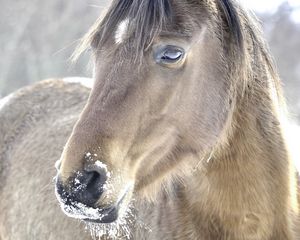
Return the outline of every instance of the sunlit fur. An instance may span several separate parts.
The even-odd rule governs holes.
[[[86,153],[96,154],[95,160],[105,165],[111,177],[107,180],[109,191],[105,191],[97,203],[99,207],[115,203],[129,183],[134,185],[127,195],[121,210],[123,214],[120,218],[120,231],[114,236],[136,239],[167,239],[234,240],[246,239],[273,240],[295,240],[300,238],[299,195],[296,169],[288,146],[285,105],[281,92],[280,82],[255,17],[230,0],[132,0],[115,0],[104,18],[93,26],[75,56],[79,54],[87,45],[91,45],[95,67],[94,84],[86,104],[73,129],[61,156],[62,163],[58,175],[67,188],[69,179],[84,168]],[[178,45],[186,51],[186,58],[181,66],[164,67],[154,63],[153,54],[158,47],[167,45]],[[127,36],[116,44],[115,35],[120,22],[129,20]],[[110,238],[111,225],[91,226],[105,239]],[[8,224],[3,217],[0,221],[0,231],[4,232],[2,239],[10,239]],[[0,200],[0,210],[14,199],[6,188],[3,196],[7,201]],[[6,155],[3,159],[15,159],[15,170],[21,153],[20,149],[14,157]],[[67,237],[79,237],[70,231],[72,224],[66,231]],[[6,170],[11,181],[17,173]],[[30,203],[18,199],[22,206]],[[6,212],[6,218],[11,218],[11,214]],[[64,86],[65,91],[69,92],[69,86]],[[33,89],[28,94],[35,94]],[[63,218],[62,223],[69,221]]]
[[[0,240],[20,239],[31,240],[36,239],[59,240],[57,239],[76,240],[89,239],[90,234],[85,232],[83,224],[69,218],[62,213],[55,197],[53,179],[55,172],[54,163],[58,159],[75,122],[87,99],[90,90],[77,83],[69,83],[56,79],[44,81],[33,86],[25,88],[10,95],[0,110],[0,222]]]

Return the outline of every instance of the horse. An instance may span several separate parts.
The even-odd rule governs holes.
[[[75,53],[74,58],[90,47],[94,65],[93,83],[91,90],[71,81],[51,80],[21,90],[4,101],[0,114],[1,124],[1,138],[0,239],[150,239],[248,240],[252,239],[269,240],[300,240],[300,199],[298,177],[289,135],[286,109],[280,81],[256,17],[233,0],[113,0],[104,17],[96,21]],[[55,194],[59,204],[55,200],[51,179],[55,174],[52,166],[56,160]]]
[[[56,200],[53,188],[53,177],[56,173],[54,164],[61,154],[62,148],[71,132],[73,126],[77,120],[80,112],[87,100],[90,89],[78,83],[60,79],[51,79],[22,89],[6,97],[0,101],[0,119],[1,123],[0,132],[0,240],[15,239],[46,239],[53,240],[64,239],[69,240],[90,239],[90,234],[85,232],[85,226],[65,216],[61,211]]]

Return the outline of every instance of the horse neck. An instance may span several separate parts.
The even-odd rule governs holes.
[[[197,216],[206,216],[214,221],[221,222],[224,228],[233,229],[241,227],[232,225],[243,223],[244,219],[249,218],[250,222],[265,222],[267,226],[265,230],[271,229],[275,221],[275,216],[285,219],[290,213],[289,205],[290,207],[292,202],[293,211],[298,212],[297,197],[297,192],[292,190],[295,185],[295,173],[289,158],[278,114],[277,114],[273,107],[277,104],[273,102],[270,91],[266,90],[254,96],[245,96],[237,110],[233,115],[232,123],[228,132],[228,138],[216,148],[204,169],[199,171],[195,178],[190,181],[190,188],[185,193],[185,205],[190,205]],[[203,220],[199,219],[199,224],[203,223]]]

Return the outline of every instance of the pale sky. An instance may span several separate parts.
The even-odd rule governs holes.
[[[275,12],[277,8],[284,0],[238,0],[240,1],[247,7],[257,12],[271,12],[269,13]],[[289,4],[293,7],[297,7],[298,9],[293,12],[292,15],[292,19],[297,22],[300,23],[300,0],[288,0]]]

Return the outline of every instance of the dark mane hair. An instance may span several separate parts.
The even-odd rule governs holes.
[[[238,14],[238,5],[234,4],[232,0],[218,0],[219,5],[220,3],[220,8],[222,11],[225,17],[226,21],[226,23],[233,39],[238,46],[239,46],[239,50],[243,51],[243,46],[244,38],[242,30],[241,22],[240,21],[240,17]]]
[[[106,42],[110,38],[114,31],[118,23],[126,19],[130,19],[129,26],[135,25],[134,26],[135,31],[133,32],[135,41],[138,50],[142,50],[146,48],[150,43],[154,37],[156,37],[163,28],[166,27],[167,23],[172,23],[172,18],[173,16],[170,3],[170,0],[156,0],[152,1],[146,0],[114,0],[112,5],[106,16],[104,18],[99,27],[99,37],[98,37],[100,44]],[[97,42],[97,36],[96,39]]]
[[[154,38],[158,36],[162,30],[166,30],[174,28],[178,31],[182,31],[185,29],[180,28],[176,16],[180,15],[185,24],[186,28],[191,29],[191,17],[189,12],[184,12],[184,6],[189,5],[198,8],[212,3],[208,3],[192,0],[174,2],[174,0],[114,0],[103,18],[99,18],[84,38],[81,44],[73,56],[75,60],[84,50],[90,46],[92,46],[96,48],[106,43],[108,39],[112,38],[119,23],[126,19],[130,19],[129,25],[128,29],[136,29],[131,33],[136,48],[137,54],[142,55],[145,49],[150,45]],[[238,5],[231,0],[216,0],[216,4],[223,20],[226,20],[223,27],[227,28],[223,31],[228,31],[232,40],[239,48],[239,54],[243,53],[243,33],[241,27],[240,17],[238,14]],[[174,8],[175,4],[179,4],[182,9],[178,9],[183,12],[174,12]]]

